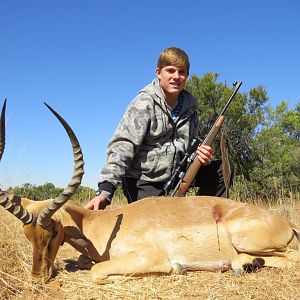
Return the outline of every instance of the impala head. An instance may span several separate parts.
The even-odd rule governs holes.
[[[37,223],[35,218],[31,223],[23,226],[24,233],[27,238],[31,243],[33,248],[33,254],[32,269],[31,273],[33,281],[41,281],[45,282],[51,278],[53,271],[54,261],[58,251],[59,247],[63,244],[64,238],[64,230],[62,224],[53,220],[52,220],[49,225],[43,227],[38,224]]]
[[[4,191],[0,191],[0,204],[9,212],[22,221],[25,235],[31,243],[33,248],[33,255],[32,276],[33,280],[41,280],[45,282],[51,277],[53,270],[53,263],[60,245],[63,243],[65,234],[64,229],[61,223],[52,218],[55,212],[59,210],[75,192],[80,184],[84,173],[83,168],[84,163],[83,156],[79,143],[73,131],[63,118],[48,105],[45,104],[61,123],[65,129],[71,142],[74,156],[74,169],[73,176],[67,187],[57,198],[43,201],[34,201],[27,199],[21,198],[15,195],[11,195]],[[3,154],[5,146],[5,119],[6,99],[3,105],[0,122],[0,160]]]

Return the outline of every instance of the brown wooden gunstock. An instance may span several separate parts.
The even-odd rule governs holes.
[[[177,196],[181,197],[185,196],[186,193],[188,189],[192,183],[199,170],[201,166],[201,164],[200,160],[196,157],[195,158],[187,170],[185,175],[182,180],[181,184],[180,184],[177,192]],[[210,131],[201,145],[206,145],[211,146],[214,139],[222,126],[226,116],[222,115],[219,117]]]

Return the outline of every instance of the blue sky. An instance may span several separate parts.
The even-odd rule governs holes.
[[[111,0],[107,1],[85,0],[0,0],[0,102],[7,98],[7,121],[6,148],[0,167],[0,181],[3,188],[28,182],[38,185],[49,181],[62,188],[69,181],[73,168],[72,152],[67,138],[62,128],[43,104],[44,100],[58,111],[69,123],[76,133],[83,149],[86,163],[83,185],[96,188],[99,172],[106,159],[105,148],[127,106],[140,88],[147,84],[153,79],[158,55],[165,47],[174,46],[182,48],[189,54],[191,63],[191,74],[201,75],[211,71],[219,72],[221,82],[243,81],[240,92],[247,92],[252,87],[262,84],[268,90],[269,102],[273,107],[286,99],[293,108],[300,99],[299,85],[300,81],[300,27],[299,22],[300,4],[298,0],[281,1],[275,0],[219,1],[189,0],[182,1],[144,0]]]

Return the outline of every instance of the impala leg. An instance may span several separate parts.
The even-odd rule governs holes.
[[[113,280],[122,276],[141,276],[152,273],[161,274],[169,274],[174,270],[170,263],[167,257],[163,256],[158,252],[149,254],[137,254],[132,252],[122,256],[114,258],[108,261],[101,262],[94,265],[91,270],[91,274],[93,282],[100,284],[105,283],[108,281]]]
[[[265,261],[265,266],[280,268],[289,268],[300,265],[300,253],[294,249],[289,249],[283,253],[282,256],[276,256],[268,257],[264,257]]]
[[[243,253],[239,254],[232,262],[232,267],[234,274],[238,276],[242,274],[246,271],[253,271],[256,269],[263,267],[271,267],[283,269],[292,267],[300,263],[300,253],[294,250],[290,249],[282,253],[282,256],[259,256],[251,255]]]
[[[240,253],[232,262],[232,268],[234,275],[238,276],[242,275],[245,271],[254,270],[263,267],[265,264],[265,259],[257,256],[251,255],[244,253]]]

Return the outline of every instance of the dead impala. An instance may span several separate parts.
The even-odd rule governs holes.
[[[114,210],[90,211],[73,202],[68,200],[80,184],[83,174],[83,156],[77,139],[71,128],[53,109],[48,106],[62,124],[69,136],[73,148],[74,158],[74,174],[69,185],[57,198],[41,201],[33,201],[0,191],[0,204],[7,210],[22,221],[25,235],[32,244],[33,254],[32,278],[47,281],[52,275],[53,265],[58,249],[63,242],[67,242],[94,262],[91,272],[93,282],[102,283],[123,275],[138,276],[152,274],[160,274],[181,273],[186,270],[233,270],[235,274],[241,274],[246,267],[268,266],[282,268],[287,268],[300,262],[300,253],[288,247],[295,236],[299,240],[299,230],[284,218],[253,205],[240,203],[227,199],[212,197],[193,197],[177,198],[163,197],[157,198],[151,197]],[[1,117],[0,159],[3,153],[5,144],[5,104],[4,104]]]

